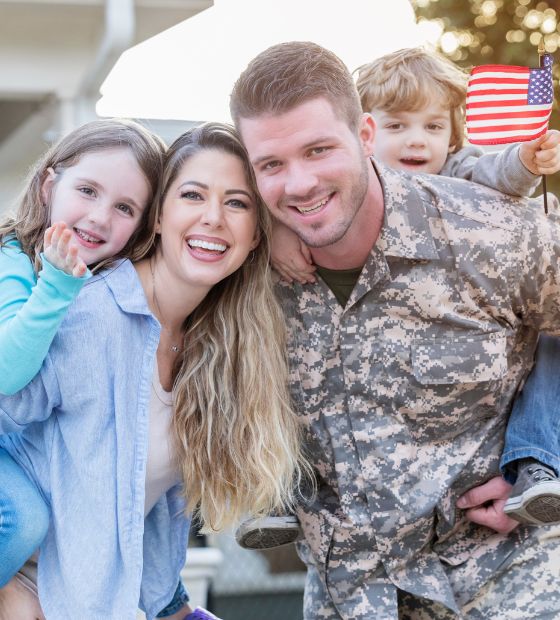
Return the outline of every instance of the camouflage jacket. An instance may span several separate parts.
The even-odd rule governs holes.
[[[306,426],[306,442],[318,476],[319,491],[316,500],[299,511],[306,538],[301,555],[321,572],[331,597],[343,618],[397,617],[396,588],[442,603],[456,613],[503,561],[526,545],[535,545],[539,529],[520,528],[507,537],[469,523],[454,503],[463,492],[499,474],[498,466],[507,418],[514,395],[532,363],[538,330],[560,333],[560,237],[556,215],[544,216],[541,203],[511,197],[466,181],[430,175],[407,176],[377,164],[385,201],[384,226],[344,309],[322,280],[306,286],[280,284],[278,290],[288,323],[292,394]],[[457,565],[475,554],[478,559],[476,575],[458,588],[451,584],[444,567]]]

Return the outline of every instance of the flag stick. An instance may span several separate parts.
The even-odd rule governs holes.
[[[539,65],[542,69],[545,66],[544,61],[545,48],[543,38],[541,38],[538,47],[539,61]],[[546,176],[543,173],[542,178],[542,183],[544,206],[544,211],[546,215],[548,215],[547,192]]]

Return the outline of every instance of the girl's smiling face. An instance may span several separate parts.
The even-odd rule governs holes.
[[[81,156],[76,164],[58,171],[49,168],[42,186],[43,201],[50,206],[50,223],[62,221],[72,230],[72,242],[78,247],[80,257],[89,265],[117,255],[126,245],[140,223],[150,195],[150,188],[148,182],[130,149],[125,147],[89,152]]]

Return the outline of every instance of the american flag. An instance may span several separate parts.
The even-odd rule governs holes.
[[[501,65],[484,65],[473,68],[468,81],[466,105],[466,123],[468,140],[473,144],[483,145],[500,144],[532,140],[546,133],[553,103],[552,69],[552,57],[546,53],[543,58],[543,68]]]

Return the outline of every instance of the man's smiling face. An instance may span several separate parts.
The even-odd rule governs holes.
[[[356,215],[365,200],[368,188],[368,155],[371,149],[369,142],[374,128],[363,119],[359,128],[353,131],[335,112],[330,102],[321,97],[307,101],[284,113],[239,120],[239,129],[254,168],[259,189],[273,216],[294,231],[310,247],[324,247],[340,241],[352,225]]]

